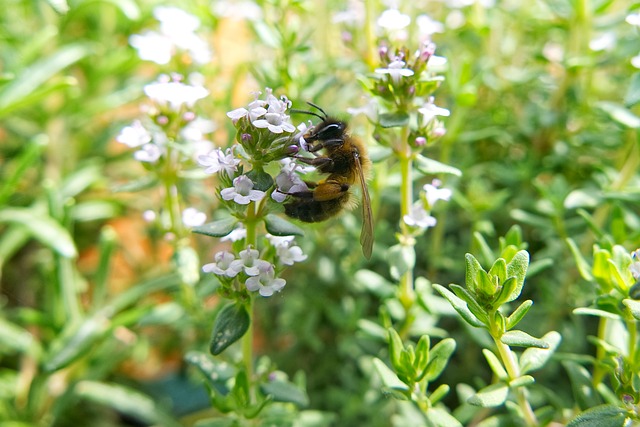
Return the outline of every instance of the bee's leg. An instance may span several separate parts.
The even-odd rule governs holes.
[[[344,139],[341,139],[337,138],[335,139],[331,139],[323,140],[314,145],[310,145],[307,150],[312,153],[313,153],[322,149],[323,148],[338,146],[344,144]]]
[[[331,158],[323,156],[319,156],[312,159],[307,158],[303,157],[295,157],[296,159],[297,160],[303,163],[317,167],[321,167],[328,164],[333,163],[333,161]]]

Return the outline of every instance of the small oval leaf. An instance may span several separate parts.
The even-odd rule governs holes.
[[[532,347],[545,349],[549,348],[549,344],[543,340],[534,337],[528,334],[523,331],[517,330],[513,330],[505,333],[501,338],[501,342],[505,344],[510,346],[525,347]]]
[[[223,237],[228,235],[234,230],[235,226],[239,221],[235,218],[225,218],[209,223],[205,224],[201,226],[193,227],[192,232],[199,234],[207,235],[213,237]]]
[[[508,395],[509,387],[502,383],[497,383],[484,388],[467,400],[467,403],[475,406],[486,407],[496,407],[502,405],[506,400]]]
[[[408,113],[404,112],[395,112],[393,113],[384,113],[379,115],[379,122],[382,128],[402,127],[406,126],[409,122],[410,117]]]
[[[229,304],[220,311],[215,321],[210,344],[210,352],[214,355],[218,355],[228,347],[240,339],[245,334],[249,327],[250,323],[250,318],[245,306],[240,304]]]
[[[275,236],[289,236],[293,235],[302,236],[304,235],[304,231],[300,228],[292,223],[276,215],[272,214],[268,214],[265,218],[265,227],[269,233]]]

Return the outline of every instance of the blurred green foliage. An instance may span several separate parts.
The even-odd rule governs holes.
[[[200,34],[213,46],[213,60],[197,69],[190,63],[160,65],[140,60],[128,37],[157,26],[151,1],[41,1],[7,0],[0,16],[0,423],[18,426],[198,425],[234,425],[235,420],[217,423],[199,372],[207,374],[207,389],[217,391],[232,411],[245,397],[244,379],[226,369],[238,353],[223,354],[212,368],[200,353],[208,349],[212,322],[220,308],[215,279],[204,277],[193,287],[185,287],[161,229],[140,219],[143,211],[160,206],[157,189],[128,151],[114,141],[119,131],[138,116],[144,87],[161,73],[199,71],[212,95],[198,105],[199,113],[216,121],[219,127],[210,137],[217,146],[227,147],[234,136],[224,113],[244,104],[249,92],[268,86],[287,94],[297,108],[310,99],[338,115],[362,103],[359,77],[376,67],[369,29],[362,21],[334,23],[333,14],[363,4],[342,1],[264,0],[252,3],[261,13],[254,20],[224,16],[222,2],[191,1],[187,10],[201,20]],[[577,426],[622,425],[631,410],[637,417],[638,399],[638,362],[620,356],[637,353],[637,308],[630,278],[615,272],[629,266],[628,253],[640,246],[639,72],[630,62],[638,53],[639,28],[624,21],[640,7],[621,0],[400,2],[401,11],[415,17],[424,13],[446,25],[432,38],[448,65],[435,102],[451,111],[445,137],[425,150],[428,157],[461,170],[463,175],[439,174],[444,186],[454,189],[452,200],[433,209],[439,223],[416,241],[415,284],[419,305],[401,338],[428,349],[421,337],[456,340],[455,351],[434,383],[452,386],[436,410],[451,413],[463,425],[489,416],[467,402],[479,390],[492,385],[498,367],[488,351],[493,345],[489,336],[467,326],[430,284],[464,283],[466,252],[488,270],[516,229],[532,260],[520,301],[534,301],[517,327],[536,337],[558,330],[563,339],[554,356],[535,376],[528,398],[542,424],[553,421]],[[266,377],[276,369],[286,378],[260,393],[282,404],[271,408],[260,425],[330,425],[351,426],[428,425],[413,405],[388,398],[376,364],[390,359],[387,328],[407,320],[397,297],[386,249],[394,244],[399,220],[399,170],[394,164],[378,159],[370,124],[354,118],[352,130],[368,142],[376,165],[370,188],[376,221],[376,247],[370,263],[360,258],[358,216],[348,213],[326,223],[305,228],[306,237],[300,243],[309,259],[286,272],[287,287],[273,298],[257,300],[254,320],[256,353],[270,358],[258,362],[257,374]],[[214,184],[193,179],[182,189],[192,203],[216,218]],[[202,260],[208,260],[219,242],[197,235],[192,242]],[[491,409],[506,426],[514,409],[510,406]],[[383,12],[384,5],[367,0],[367,11]],[[434,177],[419,176],[414,179],[417,189]],[[624,332],[628,342],[610,342]],[[307,395],[288,387],[295,382]],[[363,16],[372,26],[377,16]]]

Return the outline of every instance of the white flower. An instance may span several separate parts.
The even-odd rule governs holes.
[[[138,147],[147,143],[151,142],[152,138],[150,133],[142,124],[138,119],[129,126],[124,127],[116,138],[118,142],[125,144],[130,147]]]
[[[562,61],[564,57],[564,50],[563,46],[557,43],[551,42],[547,42],[544,46],[542,52],[543,56],[549,61],[558,63]]]
[[[593,39],[589,43],[589,48],[594,51],[607,51],[615,48],[616,38],[615,34],[611,32],[607,32]]]
[[[219,147],[205,155],[201,155],[197,157],[198,164],[205,168],[205,173],[212,174],[219,172],[220,170],[224,170],[227,175],[231,177],[237,169],[237,165],[242,161],[234,156],[230,147],[224,152]]]
[[[431,184],[426,184],[422,187],[425,192],[427,201],[429,207],[433,207],[438,200],[442,200],[446,201],[450,200],[452,193],[451,189],[443,188],[438,188],[440,184],[440,180],[433,180]]]
[[[632,66],[638,69],[640,69],[640,54],[637,55],[631,58],[630,62]]]
[[[364,22],[365,16],[365,11],[364,2],[352,0],[347,2],[347,9],[339,12],[334,13],[332,18],[332,22],[337,24],[342,23],[349,25],[356,25],[360,24]]]
[[[640,12],[636,13],[633,13],[626,16],[625,21],[629,24],[635,26],[640,27]]]
[[[416,19],[416,23],[418,27],[418,30],[422,38],[427,38],[428,40],[432,34],[444,32],[444,25],[440,22],[434,20],[425,14],[421,14]]]
[[[245,284],[248,291],[259,291],[260,295],[264,297],[268,297],[281,290],[285,286],[286,282],[284,279],[279,278],[275,278],[275,271],[273,265],[266,263],[269,265],[262,266],[259,270],[259,274],[253,277],[248,278]]]
[[[148,143],[144,145],[143,144],[142,148],[134,153],[134,158],[139,161],[149,163],[154,163],[158,161],[162,154],[162,149],[157,145],[152,143]]]
[[[204,224],[207,218],[206,214],[192,207],[190,207],[185,209],[182,213],[182,223],[188,227],[196,227]]]
[[[265,196],[265,191],[253,190],[254,184],[246,175],[241,175],[233,180],[233,187],[222,189],[220,195],[225,200],[232,200],[237,203],[243,205],[249,204],[252,201],[259,201]]]
[[[375,70],[376,73],[381,74],[389,74],[394,82],[397,83],[401,77],[405,77],[414,75],[414,71],[408,68],[403,68],[407,64],[403,61],[399,60],[395,60],[388,65],[388,68],[379,68]]]
[[[227,235],[223,237],[219,238],[221,242],[228,241],[235,242],[240,240],[246,238],[247,232],[247,230],[241,225],[240,225],[232,231]]]
[[[303,253],[301,248],[298,246],[291,246],[291,242],[284,242],[276,245],[276,252],[279,259],[282,264],[287,265],[292,265],[296,262],[300,262],[307,259],[307,255]]]
[[[403,219],[406,224],[410,226],[425,229],[436,225],[436,219],[428,214],[424,208],[421,202],[413,204],[408,215],[404,215]]]
[[[436,116],[443,116],[447,117],[450,115],[450,111],[444,108],[436,106],[433,102],[433,97],[431,97],[425,105],[417,110],[424,116],[425,121],[424,126],[428,125]]]
[[[136,48],[141,59],[148,60],[161,64],[168,64],[178,49],[188,52],[195,62],[203,64],[211,61],[211,52],[206,42],[195,34],[195,30],[199,27],[200,23],[198,18],[176,7],[165,7],[161,6],[154,9],[154,15],[160,23],[160,32],[148,31],[140,35],[132,35],[129,40],[131,45]]]
[[[237,1],[233,2],[227,1],[220,1],[220,0],[213,3],[212,8],[213,12],[218,16],[226,18],[239,19],[246,19],[252,21],[259,21],[262,17],[262,10],[254,1]]]
[[[161,106],[168,106],[173,111],[178,111],[184,106],[191,108],[197,101],[204,98],[209,94],[208,90],[200,86],[193,86],[174,81],[161,81],[149,84],[144,87],[145,94],[154,102]]]
[[[222,251],[215,254],[214,258],[215,262],[213,263],[205,264],[202,268],[203,272],[208,273],[213,273],[217,275],[226,276],[231,278],[236,276],[242,269],[241,264],[235,263],[235,256],[231,253],[227,251]]]
[[[299,192],[308,191],[308,187],[295,171],[297,166],[295,162],[290,162],[281,169],[281,171],[275,179],[276,185],[276,190],[273,191],[271,196],[273,200],[282,203],[286,198],[288,194]]]
[[[176,48],[170,38],[165,35],[152,31],[147,31],[142,34],[135,34],[130,36],[129,41],[130,45],[138,51],[138,56],[143,60],[151,61],[161,65],[169,64]]]
[[[145,210],[142,215],[143,219],[147,222],[154,222],[157,217],[157,215],[155,211],[151,210]]]
[[[288,122],[289,116],[284,114],[274,113],[267,113],[264,115],[264,119],[259,119],[252,122],[255,127],[262,128],[267,128],[273,133],[278,134],[284,132],[292,132],[296,129],[292,124]]]
[[[249,276],[256,276],[260,273],[260,269],[271,265],[270,263],[264,260],[258,258],[259,256],[259,251],[249,247],[239,253],[240,259],[233,261],[231,265],[236,269],[240,271],[244,270],[245,274]]]
[[[287,245],[292,242],[295,238],[295,236],[277,236],[267,233],[266,236],[272,246],[276,247],[279,245],[285,244]]]
[[[206,119],[199,117],[197,117],[186,125],[180,132],[181,136],[186,140],[190,142],[199,142],[205,139],[205,135],[213,132],[216,128],[216,124],[211,120]]]
[[[378,107],[377,103],[373,98],[369,98],[366,104],[360,107],[347,108],[347,112],[352,115],[356,116],[360,114],[364,114],[369,120],[373,122],[377,122],[378,118]]]
[[[377,21],[378,25],[383,28],[391,31],[403,29],[410,25],[411,20],[410,16],[401,13],[396,9],[388,9],[383,11]]]

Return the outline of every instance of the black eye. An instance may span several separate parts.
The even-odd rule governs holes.
[[[330,123],[318,130],[317,135],[318,139],[322,140],[335,139],[343,137],[343,132],[345,127],[343,123]]]

